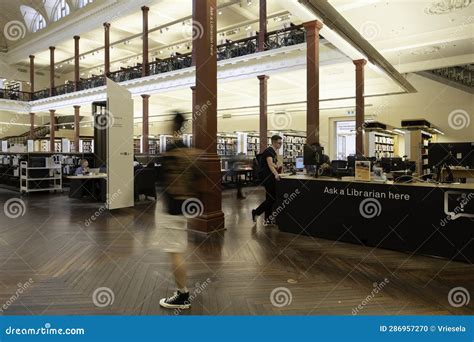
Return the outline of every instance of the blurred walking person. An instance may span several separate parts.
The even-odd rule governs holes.
[[[167,150],[163,157],[162,163],[163,171],[163,181],[166,212],[162,216],[163,235],[162,240],[165,246],[164,250],[169,253],[177,289],[173,295],[169,297],[160,299],[160,306],[172,309],[189,309],[191,305],[189,298],[189,291],[187,287],[187,272],[184,255],[187,248],[187,219],[185,209],[186,203],[192,202],[196,205],[202,204],[199,199],[199,193],[197,189],[198,180],[200,171],[196,163],[198,154],[198,150],[192,148],[188,148],[182,141],[182,135],[183,125],[185,118],[177,112],[173,119],[173,141],[167,146]]]

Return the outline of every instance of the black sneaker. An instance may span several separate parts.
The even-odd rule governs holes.
[[[177,290],[174,294],[173,296],[166,298],[162,298],[159,303],[163,307],[173,309],[188,309],[192,306],[191,305],[189,301],[189,292],[185,293],[181,293],[181,292]]]
[[[252,211],[252,221],[255,222],[257,221],[256,217],[257,217],[256,211],[254,208]]]

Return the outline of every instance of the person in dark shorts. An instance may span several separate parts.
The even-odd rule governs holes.
[[[271,144],[262,154],[259,176],[262,184],[265,188],[266,195],[264,200],[257,208],[252,210],[252,220],[256,223],[256,218],[263,213],[265,218],[264,224],[269,225],[274,223],[269,221],[272,213],[273,206],[276,196],[276,182],[281,179],[277,170],[277,151],[282,147],[282,137],[278,135],[273,135],[271,138]]]

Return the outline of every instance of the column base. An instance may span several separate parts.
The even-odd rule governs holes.
[[[208,213],[198,217],[188,219],[187,224],[187,229],[207,234],[215,233],[216,232],[225,230],[225,224],[224,213],[221,211],[213,213]]]

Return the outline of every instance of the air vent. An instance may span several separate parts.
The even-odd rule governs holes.
[[[224,119],[228,119],[232,117],[232,115],[230,114],[223,114],[222,117]]]

